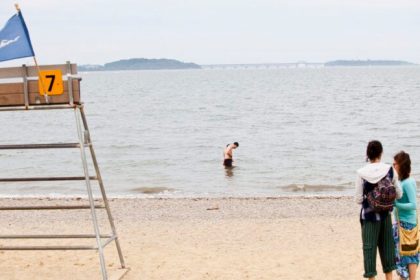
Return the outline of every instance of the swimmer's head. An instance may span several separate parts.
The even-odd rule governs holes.
[[[239,147],[239,143],[238,142],[234,142],[233,144],[235,147],[233,148],[235,148]]]

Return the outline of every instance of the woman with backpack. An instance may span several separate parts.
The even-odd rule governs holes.
[[[382,145],[379,141],[369,141],[366,152],[368,164],[361,168],[357,172],[355,201],[361,205],[360,219],[362,230],[363,251],[364,263],[364,277],[374,280],[377,274],[376,265],[377,248],[379,249],[383,270],[385,274],[386,280],[392,279],[392,271],[396,269],[395,256],[395,249],[390,211],[392,211],[394,200],[402,197],[402,190],[398,181],[397,175],[392,166],[381,162],[383,150]]]
[[[394,167],[398,174],[402,189],[403,189],[403,195],[401,199],[396,200],[394,212],[395,216],[396,224],[393,225],[396,250],[396,256],[397,274],[403,279],[408,279],[412,280],[416,279],[416,270],[419,263],[419,254],[418,250],[419,238],[417,222],[417,210],[416,195],[417,191],[416,182],[410,175],[411,171],[411,162],[409,154],[402,151],[394,156]]]

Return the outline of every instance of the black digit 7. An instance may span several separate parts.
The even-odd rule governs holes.
[[[55,75],[46,75],[46,78],[50,78],[51,80],[51,82],[48,89],[48,92],[51,92],[52,90],[55,79]]]

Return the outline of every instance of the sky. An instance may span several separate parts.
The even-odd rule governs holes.
[[[35,53],[40,64],[51,64],[69,61],[81,64],[102,64],[120,59],[137,58],[169,58],[201,64],[268,63],[305,61],[312,62],[324,62],[337,59],[381,59],[404,60],[420,64],[420,0],[225,0],[188,0],[184,1],[158,0],[111,0],[74,0],[70,1],[44,0],[20,0],[19,4],[28,27]],[[1,0],[0,5],[0,29],[15,12],[14,0]],[[1,63],[10,65],[26,63],[31,64],[30,58]]]

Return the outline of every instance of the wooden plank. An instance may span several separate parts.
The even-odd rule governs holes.
[[[28,82],[28,90],[31,95],[31,93],[35,93],[39,94],[39,89],[38,80],[33,80]],[[78,91],[80,90],[79,81],[78,79],[73,79],[73,89],[74,91]],[[67,81],[63,81],[64,92],[67,92],[68,88],[68,84]]]
[[[24,105],[24,96],[23,92],[24,88],[23,83],[5,83],[0,85],[0,106],[15,106]],[[28,81],[29,103],[31,105],[45,105],[45,98],[39,94],[38,80]],[[49,96],[49,104],[69,104],[68,86],[68,82],[63,82],[64,89],[64,93],[60,95]],[[80,80],[74,78],[73,83],[74,104],[80,104]]]
[[[5,95],[0,95],[0,106],[11,106],[24,105],[24,95],[22,94],[3,94]]]
[[[18,78],[24,76],[22,75],[23,71],[23,67],[10,67],[8,68],[0,68],[0,79],[9,78]],[[41,65],[39,66],[41,70],[49,70],[60,69],[64,76],[67,72],[67,65],[65,64],[60,64],[56,65]],[[36,67],[34,66],[27,66],[27,76],[30,77],[37,77],[38,75],[38,71]],[[77,64],[71,64],[71,73],[72,75],[77,74]]]
[[[24,90],[24,84],[22,83],[3,83],[5,84],[0,84],[0,95],[3,94],[23,94]]]
[[[0,94],[23,94],[24,90],[24,84],[22,83],[16,82],[14,83],[0,83]],[[31,93],[38,93],[39,95],[39,91],[38,80],[30,80],[32,81],[28,81],[28,92]],[[80,90],[80,86],[78,81],[77,80],[79,79],[73,79],[73,88],[76,92]],[[63,82],[64,91],[67,92],[68,87],[68,83],[65,79]]]
[[[38,93],[34,93],[29,95],[29,106],[37,105],[60,104],[69,104],[69,97],[66,91],[63,95],[49,96],[49,103],[47,104],[44,97],[39,95]],[[17,106],[24,105],[24,94],[12,94],[8,95],[4,94],[0,96],[0,107],[11,106]],[[74,104],[80,104],[80,97],[79,92],[74,92],[75,96],[74,97]]]

